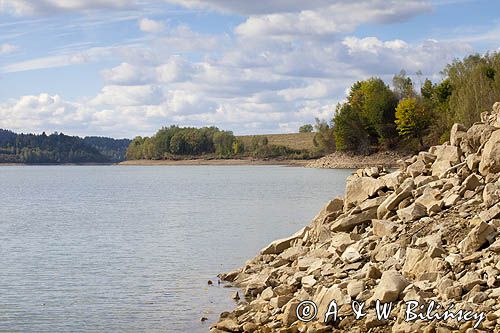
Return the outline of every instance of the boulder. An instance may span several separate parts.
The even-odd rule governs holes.
[[[349,245],[353,244],[354,242],[351,237],[350,234],[342,232],[338,232],[333,235],[331,241],[330,246],[327,250],[331,253],[336,253],[339,255],[341,255]]]
[[[392,172],[379,178],[380,179],[382,180],[387,188],[394,190],[400,185],[407,176],[402,172],[402,171],[399,170]]]
[[[343,217],[344,218],[339,218],[331,225],[330,230],[333,231],[351,231],[358,225],[369,222],[373,219],[377,217],[377,207],[372,208],[360,213],[347,216]]]
[[[382,204],[378,207],[377,212],[377,219],[381,219],[390,211],[395,210],[398,204],[402,201],[412,195],[412,191],[415,187],[415,184],[412,178],[407,178],[403,183],[397,190],[386,198]]]
[[[434,146],[430,148],[429,152],[434,155],[436,155],[436,162],[439,161],[448,161],[452,163],[453,164],[460,162],[460,158],[462,153],[460,149],[460,148],[454,146],[446,145],[437,145],[439,146]]]
[[[398,271],[394,270],[388,270],[383,273],[379,283],[376,287],[373,295],[370,302],[374,302],[379,299],[382,303],[393,302],[398,300],[399,296],[409,283]]]
[[[486,207],[488,208],[492,206],[500,201],[500,187],[496,184],[489,183],[485,185],[483,192],[483,201]]]
[[[352,298],[354,298],[358,295],[365,290],[365,282],[362,280],[352,280],[347,286],[347,291],[348,295]]]
[[[293,300],[286,304],[286,305],[283,312],[282,321],[285,326],[289,326],[297,320],[296,310],[299,303],[297,300]]]
[[[406,172],[409,174],[414,178],[425,173],[426,169],[426,165],[423,161],[419,160],[417,160],[417,161],[408,166]]]
[[[492,241],[496,233],[496,229],[491,225],[485,222],[481,222],[475,226],[459,244],[460,250],[463,253],[469,253],[477,250],[487,242]]]
[[[397,224],[393,222],[386,220],[372,219],[373,234],[378,237],[382,237],[390,235],[397,229]]]
[[[488,141],[493,132],[496,128],[492,126],[486,124],[480,123],[476,123],[469,128],[467,132],[467,141],[464,141],[461,146],[464,148],[467,153],[476,153],[481,146],[487,141]]]
[[[278,296],[274,297],[269,301],[269,305],[274,308],[280,308],[282,307],[292,299],[292,296],[290,295],[285,295],[283,296]]]
[[[227,318],[225,319],[220,321],[216,324],[216,328],[219,330],[226,332],[240,332],[240,327],[236,321],[233,319]]]
[[[460,143],[461,143],[463,139],[467,137],[467,130],[465,126],[463,124],[455,123],[452,127],[450,133],[450,144],[453,146],[460,147]]]
[[[435,155],[428,152],[422,151],[423,152],[419,152],[417,159],[422,161],[426,164],[430,164],[434,162],[435,161],[437,157]]]
[[[463,185],[466,190],[474,190],[479,186],[481,185],[480,178],[474,173],[470,175],[464,180]]]
[[[370,197],[374,196],[377,192],[385,187],[385,184],[383,180],[379,178],[365,177],[360,177],[356,175],[348,177],[347,182],[345,194],[344,207],[344,211],[362,202]]]
[[[333,299],[334,299],[339,307],[345,304],[350,304],[351,300],[348,294],[343,291],[338,285],[334,285],[329,287],[322,286],[318,288],[313,298],[313,302],[317,305],[318,309],[318,314],[323,317],[326,312],[327,314],[328,307]],[[320,317],[320,321],[321,320],[325,319]]]
[[[488,209],[484,211],[482,211],[479,215],[480,219],[484,222],[488,222],[491,220],[500,216],[500,203],[497,203]]]
[[[495,130],[491,135],[485,146],[481,156],[481,161],[479,165],[479,170],[482,175],[486,175],[489,173],[496,173],[500,172],[500,130]]]
[[[423,205],[419,203],[414,203],[409,206],[405,208],[401,209],[397,211],[397,214],[400,219],[405,222],[408,222],[416,220],[427,215],[427,208]]]
[[[433,176],[439,176],[442,174],[451,167],[452,167],[452,163],[448,160],[440,160],[435,162],[434,162],[431,168],[431,172]]]
[[[345,263],[353,263],[359,261],[363,258],[361,254],[360,255],[359,243],[355,243],[347,247],[345,251],[342,253],[341,258]]]
[[[425,206],[427,213],[436,212],[440,212],[443,205],[443,200],[441,200],[441,193],[438,189],[434,189],[429,187],[424,191],[422,195],[418,197],[415,201],[416,204],[420,204],[424,206]]]
[[[298,239],[302,239],[305,233],[308,229],[308,227],[304,227],[293,235],[289,237],[281,239],[276,240],[272,242],[267,246],[263,249],[262,248],[261,253],[262,255],[273,254],[279,254],[283,252],[285,250],[291,247],[292,242]]]

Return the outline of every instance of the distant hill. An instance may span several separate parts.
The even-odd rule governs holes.
[[[269,145],[284,146],[288,148],[299,150],[313,150],[314,148],[313,140],[315,133],[292,133],[290,134],[277,134],[255,135],[237,136],[237,138],[241,140],[245,146],[250,146],[253,137],[267,137]]]
[[[53,163],[105,163],[122,161],[126,150],[130,140],[117,140],[109,138],[89,137],[83,139],[79,137],[55,133],[50,135],[43,134],[18,134],[8,130],[0,129],[0,163],[30,163],[34,164]]]
[[[107,137],[101,137],[92,136],[83,138],[83,142],[88,145],[95,148],[102,154],[108,158],[112,162],[120,162],[125,160],[126,151],[131,141],[132,140],[126,139],[115,139]]]

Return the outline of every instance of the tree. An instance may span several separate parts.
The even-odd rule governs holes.
[[[233,145],[235,141],[235,138],[232,132],[228,131],[221,131],[215,133],[213,137],[213,143],[215,147],[215,151],[218,157],[228,157],[232,156],[233,150]]]
[[[333,120],[334,125],[333,128],[333,133],[335,145],[338,151],[349,151],[361,153],[366,153],[369,151],[370,139],[368,132],[364,128],[360,119],[359,113],[348,103],[344,103],[342,104],[338,104],[336,110]]]
[[[316,132],[313,139],[313,144],[320,150],[326,153],[330,153],[336,150],[335,140],[333,130],[333,125],[326,122],[326,121],[316,118],[316,122],[315,126]]]
[[[415,93],[413,85],[411,78],[406,75],[406,71],[402,69],[399,74],[397,74],[393,77],[393,81],[394,91],[398,98],[399,99],[407,98],[411,98],[415,96]]]
[[[348,103],[353,111],[359,118],[361,125],[368,134],[372,143],[383,143],[397,136],[394,126],[394,111],[397,104],[397,100],[396,96],[384,82],[379,78],[374,77],[364,81],[356,82],[352,87],[348,99]]]
[[[313,125],[309,124],[304,124],[306,125],[302,125],[299,129],[299,133],[309,133],[313,131]]]
[[[396,109],[396,118],[395,122],[400,136],[406,139],[410,139],[414,138],[418,139],[421,146],[423,146],[423,139],[425,132],[429,126],[430,122],[430,115],[416,98],[405,98],[400,101]]]

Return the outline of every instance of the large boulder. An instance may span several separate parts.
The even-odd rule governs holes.
[[[402,201],[412,195],[412,190],[414,190],[415,186],[414,180],[411,178],[407,178],[399,188],[385,199],[382,203],[377,210],[377,218],[382,219],[390,211],[395,210],[398,204]]]
[[[347,181],[345,197],[344,204],[344,211],[362,202],[370,197],[374,196],[378,191],[385,187],[385,183],[382,179],[378,178],[366,177],[360,177],[355,175],[348,177]]]
[[[308,229],[308,227],[304,227],[297,232],[293,235],[289,237],[281,239],[276,240],[272,242],[267,246],[263,249],[262,248],[261,253],[262,255],[273,254],[279,254],[291,247],[293,241],[297,240],[302,238]]]
[[[437,145],[439,146],[434,146],[430,148],[429,152],[432,154],[436,155],[436,161],[449,161],[453,164],[460,162],[460,158],[462,153],[460,149],[460,148],[454,146],[446,145]]]
[[[452,127],[450,133],[450,144],[453,146],[460,147],[460,143],[461,143],[463,139],[467,137],[467,130],[465,126],[463,124],[455,123]]]
[[[419,203],[416,202],[405,208],[398,210],[397,213],[398,216],[402,221],[407,222],[413,221],[418,219],[427,215],[427,208],[423,205]]]
[[[481,157],[481,161],[479,165],[479,170],[482,175],[486,175],[489,173],[496,173],[500,172],[500,130],[495,130],[491,135],[485,146]]]
[[[489,224],[484,222],[481,222],[473,228],[469,233],[459,244],[460,249],[462,253],[469,253],[477,250],[488,241],[493,241],[493,238],[496,234],[496,228]]]
[[[475,123],[468,129],[467,134],[467,139],[462,142],[461,146],[464,151],[468,153],[476,153],[481,145],[482,145],[489,139],[491,135],[496,129],[496,128],[487,124],[481,123]]]
[[[394,270],[384,271],[379,283],[375,289],[371,302],[378,300],[383,303],[392,302],[398,300],[400,293],[407,287],[409,283],[398,271]]]
[[[338,218],[330,227],[330,230],[335,232],[340,231],[350,231],[354,229],[358,225],[369,222],[373,219],[377,217],[377,207],[372,208],[361,212],[362,213],[350,215],[342,218]]]

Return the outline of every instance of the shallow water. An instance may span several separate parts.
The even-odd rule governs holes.
[[[219,312],[230,309],[235,305],[230,298],[231,289],[207,285],[207,280],[214,279],[218,273],[239,267],[272,240],[289,235],[305,225],[330,198],[343,193],[348,170],[327,170],[270,166],[173,166],[147,167],[131,166],[0,166],[0,331],[47,332],[207,332],[210,324],[218,318]],[[199,322],[202,316],[210,318],[206,323]]]

